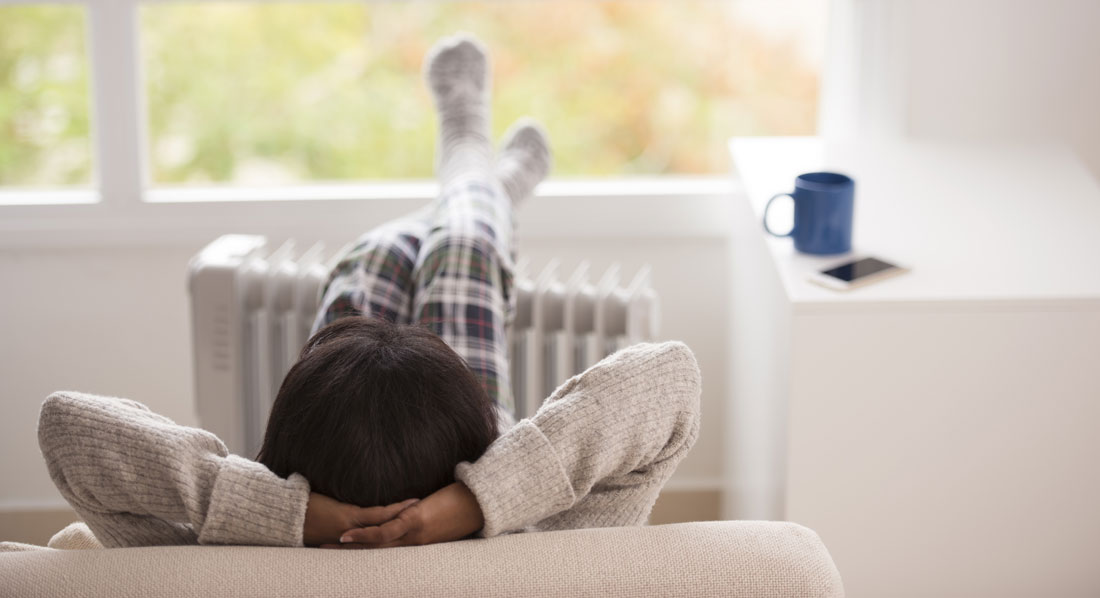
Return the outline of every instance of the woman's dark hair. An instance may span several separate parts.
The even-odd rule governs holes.
[[[436,335],[425,328],[394,324],[378,318],[355,316],[338,319],[312,336],[282,383],[273,406],[262,445],[256,460],[284,478],[296,472],[306,477],[314,491],[360,506],[384,505],[410,498],[421,498],[454,481],[454,467],[459,461],[475,461],[498,435],[496,412],[485,390],[461,358]]]

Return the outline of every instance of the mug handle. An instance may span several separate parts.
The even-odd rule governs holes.
[[[770,198],[766,205],[763,220],[763,224],[766,231],[770,234],[777,237],[789,237],[793,235],[794,229],[793,224],[791,229],[786,234],[780,234],[773,231],[769,228],[767,218],[768,212],[773,202],[777,199],[784,196],[789,197],[794,200],[793,196],[789,193],[779,193]]]

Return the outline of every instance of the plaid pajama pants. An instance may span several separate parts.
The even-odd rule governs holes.
[[[407,217],[386,223],[362,235],[334,268],[322,292],[322,303],[310,334],[341,317],[360,314],[383,318],[395,323],[423,325],[436,333],[465,361],[495,403],[504,425],[514,422],[514,405],[511,393],[506,327],[514,312],[513,283],[513,221],[510,201],[493,176],[472,175],[449,182],[432,205]]]

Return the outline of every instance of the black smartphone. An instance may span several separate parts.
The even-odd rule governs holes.
[[[875,257],[862,257],[836,265],[814,273],[810,277],[811,281],[835,290],[848,290],[910,271],[910,269]]]

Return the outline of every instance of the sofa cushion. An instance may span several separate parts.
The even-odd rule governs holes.
[[[412,596],[743,596],[756,598],[776,596],[843,596],[842,582],[828,552],[813,530],[787,522],[719,521],[640,527],[603,528],[517,534],[416,547],[360,551],[238,546],[168,546],[90,550],[49,549],[0,553],[0,585],[14,596],[265,596],[322,595],[334,597]]]

